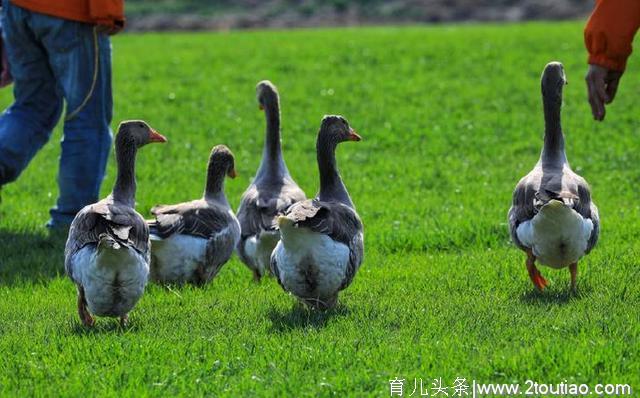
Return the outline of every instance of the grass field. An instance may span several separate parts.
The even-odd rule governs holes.
[[[457,376],[482,382],[627,383],[640,390],[640,207],[639,203],[640,165],[640,56],[632,57],[616,100],[602,125],[591,121],[583,79],[585,64],[581,23],[479,25],[418,28],[375,28],[218,34],[163,34],[123,35],[114,37],[115,127],[122,118],[143,118],[171,140],[168,144],[143,148],[138,161],[138,211],[145,215],[155,203],[171,203],[198,197],[202,193],[205,163],[211,146],[225,142],[235,153],[239,177],[226,183],[228,197],[235,207],[258,166],[265,122],[255,100],[254,86],[260,79],[270,78],[281,90],[284,153],[292,174],[309,196],[319,188],[313,143],[323,114],[342,113],[365,140],[339,146],[338,165],[365,225],[365,261],[352,286],[341,295],[339,308],[326,314],[305,311],[272,280],[252,284],[250,272],[234,257],[206,289],[150,287],[131,315],[131,327],[122,332],[111,319],[99,319],[94,330],[84,330],[76,316],[74,287],[63,271],[63,237],[49,235],[44,226],[55,197],[59,130],[18,181],[4,188],[0,216],[0,395],[5,396],[389,396],[389,379],[406,378],[405,396],[413,390],[414,379],[440,378],[449,386]],[[542,294],[535,292],[525,270],[523,254],[510,243],[505,219],[514,185],[538,160],[543,131],[539,75],[549,60],[563,61],[568,76],[563,113],[568,155],[574,169],[590,180],[602,219],[601,242],[580,264],[577,295],[568,293],[569,271],[540,268],[552,285]],[[107,195],[115,178],[113,159],[102,192]],[[0,106],[10,104],[10,90],[0,92]]]

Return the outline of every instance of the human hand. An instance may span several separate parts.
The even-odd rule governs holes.
[[[111,25],[97,25],[97,29],[98,33],[106,34],[111,36],[116,34],[123,30],[124,26],[124,21],[115,21],[115,23]]]
[[[611,103],[615,97],[619,82],[623,72],[611,70],[601,66],[593,64],[589,64],[588,70],[585,78],[588,91],[588,99],[591,106],[593,116],[595,120],[602,121],[606,113],[605,104]]]

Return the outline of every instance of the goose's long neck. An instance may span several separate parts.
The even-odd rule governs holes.
[[[225,173],[224,169],[220,167],[213,162],[210,161],[208,167],[205,189],[204,196],[205,200],[212,200],[224,204],[228,204],[224,191],[224,187]]]
[[[320,179],[320,191],[318,197],[321,201],[338,201],[352,208],[354,207],[350,197],[337,169],[335,156],[336,142],[330,139],[330,136],[321,133],[318,138],[317,143],[317,157]]]
[[[266,133],[262,160],[258,174],[267,173],[268,175],[281,176],[287,173],[287,169],[282,156],[280,137],[280,110],[278,98],[274,97],[269,99],[265,105]]]
[[[118,133],[116,140],[115,150],[117,169],[117,176],[112,193],[114,201],[122,203],[131,207],[135,206],[136,181],[135,172],[135,165],[137,150],[136,146],[132,139],[125,134]]]
[[[561,106],[562,98],[560,93],[553,95],[543,95],[543,101],[545,124],[545,134],[543,151],[541,157],[541,161],[566,161],[564,146],[564,138],[561,126]]]

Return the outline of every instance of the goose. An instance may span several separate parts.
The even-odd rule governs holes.
[[[298,186],[291,176],[283,159],[280,138],[280,119],[279,96],[276,88],[270,81],[260,81],[256,88],[257,98],[260,109],[265,111],[266,125],[266,135],[261,163],[254,179],[243,195],[237,214],[241,227],[241,238],[236,250],[241,260],[251,269],[255,281],[259,281],[269,269],[270,256],[279,238],[279,233],[276,227],[276,217],[281,214],[292,204],[306,199],[306,195]]]
[[[277,220],[281,236],[271,256],[270,262],[271,270],[284,290],[291,293],[312,308],[323,310],[336,306],[339,291],[349,286],[363,259],[364,248],[363,237],[363,226],[336,166],[335,151],[338,143],[346,141],[360,141],[361,137],[351,128],[346,120],[340,116],[325,116],[322,121],[316,142],[317,158],[320,177],[320,190],[316,198],[295,203]]]
[[[563,86],[567,83],[562,63],[552,62],[545,67],[541,80],[545,125],[544,145],[538,162],[530,173],[523,177],[518,183],[513,193],[512,205],[508,213],[510,232],[513,242],[527,254],[526,265],[531,280],[537,289],[542,290],[549,284],[536,267],[535,262],[557,269],[569,267],[571,279],[571,289],[575,291],[578,261],[592,250],[598,239],[600,226],[598,209],[591,199],[591,191],[587,182],[570,168],[565,152],[565,142],[560,121]]]
[[[121,326],[127,326],[128,314],[142,296],[148,279],[150,256],[149,230],[142,216],[134,210],[136,189],[135,162],[137,150],[148,143],[159,142],[166,142],[166,138],[150,127],[146,122],[139,120],[121,122],[115,141],[115,151],[117,166],[117,177],[111,194],[103,200],[85,207],[77,214],[71,224],[65,248],[65,271],[77,287],[77,303],[79,316],[83,324],[89,327],[94,325],[92,314],[99,316],[119,317]]]
[[[172,205],[161,205],[154,207],[151,211],[155,219],[148,221],[152,244],[151,279],[163,283],[191,283],[197,285],[202,285],[210,281],[230,258],[240,237],[240,225],[229,204],[224,192],[224,176],[235,178],[236,174],[233,154],[225,145],[218,145],[213,148],[210,154],[204,195],[201,199]]]

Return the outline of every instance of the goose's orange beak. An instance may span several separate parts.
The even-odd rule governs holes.
[[[349,140],[354,141],[361,141],[362,139],[362,137],[356,133],[356,131],[352,129],[350,129]]]
[[[149,138],[150,142],[158,142],[163,143],[167,142],[167,141],[166,137],[165,137],[153,129],[150,129],[150,131]]]

